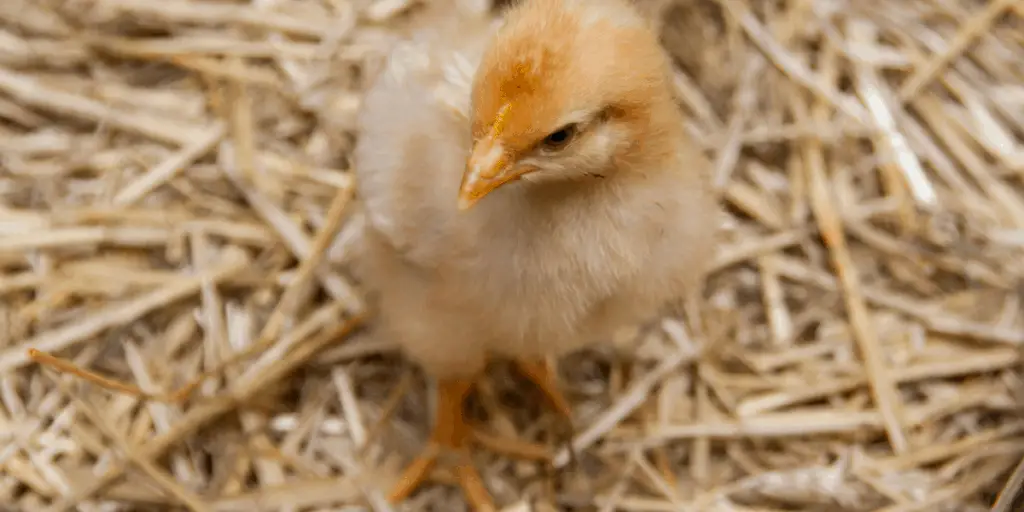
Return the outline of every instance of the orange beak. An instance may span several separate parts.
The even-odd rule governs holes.
[[[475,144],[466,166],[461,183],[458,200],[458,207],[460,211],[468,210],[484,197],[506,183],[514,181],[533,169],[529,167],[513,165],[511,157],[501,144],[492,137],[486,137]]]

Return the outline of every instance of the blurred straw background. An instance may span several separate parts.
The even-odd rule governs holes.
[[[489,488],[508,511],[987,511],[1024,454],[1021,366],[1024,242],[1024,0],[637,0],[661,27],[665,45],[676,61],[679,100],[715,166],[716,182],[731,213],[698,330],[671,318],[635,329],[630,352],[600,349],[568,358],[560,368],[577,413],[576,457],[554,443],[553,422],[499,366],[476,404],[493,429],[551,443],[554,464],[477,455]],[[422,441],[430,424],[423,377],[383,340],[359,334],[360,294],[345,272],[346,245],[353,235],[350,162],[361,91],[395,38],[416,26],[423,6],[413,0],[1,0],[0,22],[0,509],[27,511],[187,510],[220,511],[388,510],[381,497]],[[138,389],[112,390],[37,365],[27,354],[32,347]],[[463,511],[461,497],[440,474],[437,482],[398,509]]]

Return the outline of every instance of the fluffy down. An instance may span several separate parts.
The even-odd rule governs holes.
[[[488,358],[532,358],[562,354],[605,339],[615,328],[653,316],[667,300],[679,298],[698,287],[712,251],[718,206],[709,188],[707,161],[688,139],[669,88],[668,64],[640,19],[620,1],[548,0],[527,2],[514,8],[500,28],[484,16],[458,18],[459,27],[421,33],[391,53],[387,66],[366,92],[360,119],[362,130],[354,155],[359,191],[367,220],[356,270],[379,310],[378,328],[432,375],[445,378],[468,377],[480,371]],[[545,95],[520,102],[518,122],[572,113],[574,93],[587,94],[587,100],[610,105],[608,125],[569,151],[597,151],[586,158],[570,152],[587,179],[525,179],[500,187],[464,213],[456,209],[459,186],[474,140],[474,120],[487,119],[484,90],[511,67],[501,63],[527,55],[549,55],[560,51],[569,52],[530,63]],[[650,62],[646,76],[631,77],[630,64],[617,64],[587,51],[617,52],[616,58]],[[552,19],[552,12],[565,19],[558,33],[544,33],[544,23],[529,29],[528,18]],[[604,68],[582,70],[578,64],[558,67],[557,62],[581,62]],[[634,77],[643,94],[623,90]],[[609,43],[590,42],[599,33]],[[638,42],[616,47],[614,40]]]

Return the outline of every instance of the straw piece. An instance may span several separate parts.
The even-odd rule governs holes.
[[[206,2],[191,2],[167,1],[158,6],[142,0],[102,0],[103,7],[138,15],[154,15],[168,22],[181,23],[226,24],[241,24],[253,27],[274,30],[311,37],[321,37],[330,30],[326,21],[309,16],[298,18],[286,13],[270,13],[249,7],[245,7]]]
[[[1009,512],[1020,509],[1024,504],[1024,458],[1022,458],[1008,479],[1004,488],[999,494],[991,512]]]
[[[127,206],[137,201],[159,185],[170,180],[185,167],[209,151],[218,143],[225,132],[224,125],[218,124],[199,136],[195,141],[159,164],[123,188],[114,198],[114,204]]]
[[[222,498],[213,503],[214,510],[221,512],[247,512],[259,507],[266,507],[270,508],[290,506],[299,507],[308,507],[339,502],[350,502],[358,498],[359,492],[354,483],[346,478],[337,479],[295,480],[276,486],[267,486],[251,492],[229,497]]]
[[[285,55],[296,58],[310,59],[316,56],[316,46],[310,43],[293,41],[283,41],[273,44],[264,42],[239,40],[233,37],[225,37],[214,34],[205,34],[201,33],[185,37],[173,37],[154,39],[136,39],[110,36],[105,34],[86,35],[84,39],[91,45],[106,52],[128,57],[153,60],[171,59],[171,62],[183,67],[196,67],[204,73],[209,71],[197,59],[199,55],[210,55],[220,57],[239,57],[264,58],[281,55]],[[225,74],[233,76],[230,71],[219,69],[211,71],[218,75]]]
[[[100,124],[109,124],[130,132],[134,132],[162,142],[182,146],[189,144],[197,137],[198,128],[186,125],[166,118],[162,119],[140,112],[124,112],[116,110],[96,101],[50,87],[31,77],[9,70],[0,68],[0,90],[31,106],[62,114],[79,117]]]
[[[671,439],[682,439],[698,437],[727,438],[758,437],[764,438],[847,433],[853,433],[868,428],[882,428],[882,415],[875,411],[842,413],[826,412],[812,412],[763,414],[752,419],[741,422],[698,424],[683,426],[665,426],[648,433],[643,441],[643,445],[659,444]]]
[[[824,171],[825,163],[820,146],[808,140],[805,144],[804,160],[808,182],[811,208],[816,218],[843,291],[847,313],[866,367],[874,398],[883,416],[890,443],[897,453],[904,453],[908,448],[908,442],[903,431],[900,402],[883,358],[877,335],[862,295],[859,273],[848,249],[841,218],[834,209],[834,196],[830,193]],[[812,115],[819,121],[823,121],[827,111],[818,103]],[[802,119],[803,115],[798,107],[796,115]]]
[[[196,381],[173,393],[157,395],[152,395],[135,386],[123,383],[80,368],[68,361],[34,349],[28,349],[28,357],[34,362],[51,367],[63,373],[68,373],[110,390],[136,395],[142,398],[171,402],[178,402],[184,400],[201,381]]]
[[[927,177],[917,156],[911,151],[905,138],[896,128],[895,117],[890,107],[890,95],[887,91],[883,93],[882,83],[875,72],[865,66],[859,66],[857,90],[874,122],[882,132],[878,138],[885,152],[889,153],[902,172],[905,180],[916,200],[923,206],[930,209],[936,207],[937,197],[934,188]],[[850,32],[856,40],[864,40],[874,35],[873,27],[866,23],[851,22]]]

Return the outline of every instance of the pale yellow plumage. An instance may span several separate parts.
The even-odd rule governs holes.
[[[486,16],[465,15],[431,37],[422,35],[392,55],[389,65],[367,92],[354,161],[367,222],[357,269],[379,308],[378,330],[400,344],[408,356],[442,382],[442,393],[461,395],[491,357],[536,361],[607,339],[612,330],[656,314],[659,306],[696,289],[713,248],[718,208],[708,186],[708,164],[688,138],[670,90],[669,65],[652,31],[630,5],[619,0],[527,0],[513,9],[497,33]],[[471,475],[462,481],[471,500],[484,509],[487,495],[472,490]],[[561,399],[544,374],[532,375],[556,402]],[[464,446],[454,433],[447,441],[435,431],[435,441],[456,449]],[[458,411],[439,411],[439,422],[462,422]]]

